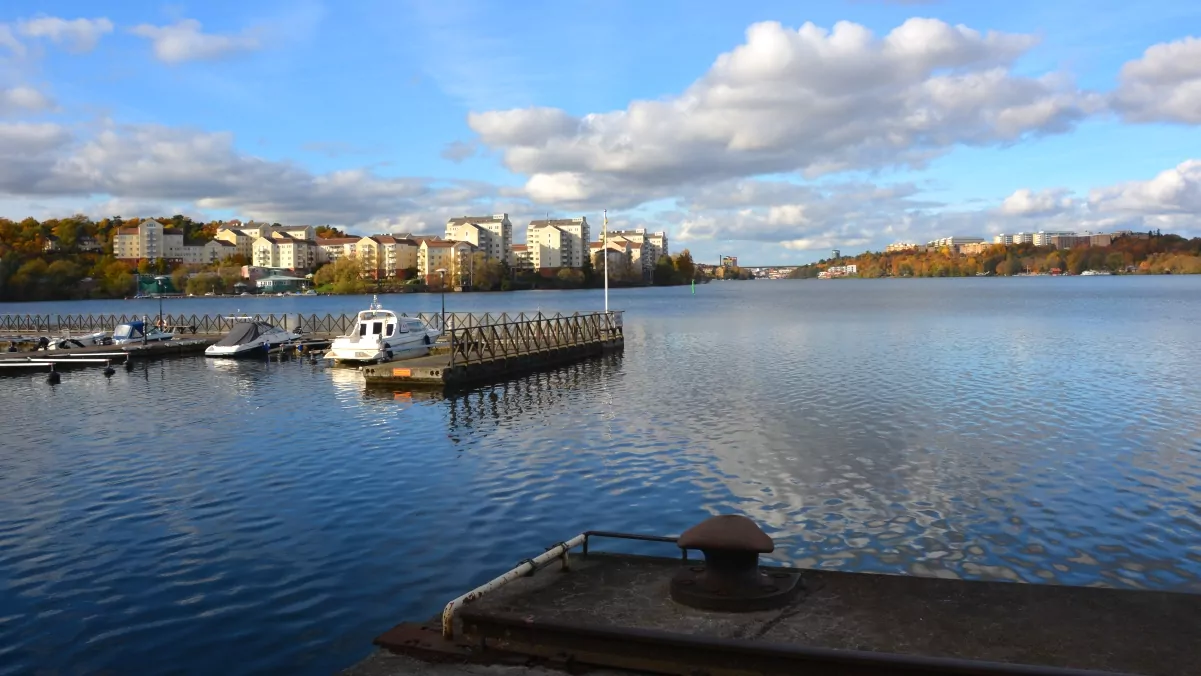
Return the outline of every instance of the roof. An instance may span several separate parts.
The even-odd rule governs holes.
[[[424,243],[427,247],[432,248],[443,248],[452,247],[458,242],[439,240],[425,240]]]
[[[232,248],[236,248],[234,244],[227,241],[214,239],[210,242],[220,246]]]
[[[500,215],[480,216],[467,216],[448,219],[447,224],[471,224],[489,222],[502,222],[507,216],[507,214]]]
[[[132,226],[130,227],[123,227],[118,230],[118,234],[136,234],[140,231],[137,226]]]
[[[527,245],[520,244],[512,245],[511,250],[515,252],[527,251],[528,247]]]
[[[273,275],[260,278],[256,282],[271,281],[308,281],[306,278],[282,275]]]
[[[554,226],[566,226],[581,225],[586,222],[586,217],[578,217],[580,218],[562,219],[548,219],[534,220],[530,221],[529,225],[533,227],[541,227],[549,225]]]
[[[358,237],[341,237],[339,238],[317,238],[316,243],[321,246],[343,245],[346,244],[359,242],[362,238]]]
[[[413,241],[418,244],[424,241],[442,241],[442,237],[438,235],[410,235],[409,239]]]

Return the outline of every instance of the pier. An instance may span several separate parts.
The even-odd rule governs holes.
[[[622,311],[561,313],[419,313],[399,316],[416,317],[442,333],[427,354],[363,367],[362,372],[368,387],[419,388],[452,388],[515,376],[624,349]],[[295,352],[315,355],[326,349],[333,338],[354,331],[358,314],[286,314],[204,315],[163,315],[162,323],[177,335],[172,340],[122,345],[94,345],[52,350],[38,349],[39,340],[112,332],[119,325],[135,321],[158,320],[144,315],[0,315],[0,348],[16,347],[16,352],[0,352],[0,372],[14,372],[50,368],[55,361],[63,367],[120,363],[128,359],[153,359],[176,355],[199,354],[230,330],[240,318],[248,317],[300,333],[302,339],[272,350],[266,357],[284,358]]]
[[[362,368],[368,387],[430,388],[454,388],[514,376],[624,349],[622,311],[607,312],[546,315],[487,315],[445,330],[439,344],[426,356],[391,361]]]

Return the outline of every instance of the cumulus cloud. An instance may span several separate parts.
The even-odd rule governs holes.
[[[165,63],[172,64],[196,60],[210,60],[220,58],[234,53],[257,50],[261,45],[259,38],[249,32],[236,35],[223,35],[204,33],[200,22],[194,19],[184,19],[176,23],[163,26],[142,24],[129,29],[132,34],[151,40],[156,58]]]
[[[232,135],[146,125],[111,127],[88,139],[75,139],[66,128],[51,124],[0,124],[0,194],[24,197],[63,197],[119,199],[129,203],[190,204],[201,210],[232,210],[248,217],[285,222],[337,223],[347,225],[402,222],[409,216],[427,217],[465,210],[493,208],[494,189],[486,183],[383,176],[361,169],[316,174],[292,163],[262,159],[237,151]]]
[[[0,90],[0,116],[20,112],[36,112],[52,107],[53,103],[46,95],[36,89],[25,86],[19,86]]]
[[[1201,39],[1189,37],[1175,42],[1158,44],[1148,48],[1141,58],[1124,64],[1119,75],[1119,85],[1112,97],[1112,105],[1126,120],[1134,122],[1153,122],[1162,121],[1201,125]]]
[[[624,110],[575,117],[559,109],[539,108],[488,111],[469,116],[468,123],[485,145],[502,151],[506,166],[528,177],[527,192],[534,201],[579,204],[612,200],[631,205],[656,196],[661,190],[752,175],[798,171],[810,177],[841,171],[905,165],[918,166],[957,144],[982,145],[1015,142],[1029,135],[1064,132],[1103,103],[1098,96],[1082,92],[1061,76],[1024,77],[1013,74],[1009,66],[1036,43],[1031,36],[978,31],[932,19],[910,19],[881,38],[855,23],[841,22],[828,31],[809,23],[794,31],[772,22],[751,25],[744,44],[718,58],[706,73],[678,97],[634,102]]]
[[[78,53],[88,52],[94,49],[103,35],[112,32],[114,24],[108,19],[103,17],[94,19],[82,18],[70,20],[47,16],[40,16],[35,18],[18,22],[17,27],[19,33],[24,36],[48,39],[57,44],[64,45],[68,50]]]
[[[1004,199],[1000,207],[1000,212],[1007,215],[1018,216],[1046,216],[1061,213],[1073,207],[1075,201],[1068,195],[1068,191],[1061,189],[1049,189],[1036,192],[1025,188],[1016,191]]]
[[[1165,170],[1150,180],[1125,182],[1114,186],[1095,189],[1090,192],[1088,201],[1091,209],[1097,212],[1154,216],[1187,215],[1196,219],[1201,218],[1201,160],[1190,159],[1171,169]]]

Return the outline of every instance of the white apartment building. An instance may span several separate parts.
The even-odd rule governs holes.
[[[565,219],[550,219],[534,220],[529,223],[527,231],[527,247],[530,242],[531,234],[549,229],[557,229],[561,234],[558,238],[559,246],[558,257],[559,263],[555,265],[546,265],[540,267],[565,267],[578,268],[583,267],[590,240],[590,227],[585,217]],[[535,239],[539,239],[535,233]]]
[[[1062,237],[1073,236],[1077,233],[1071,232],[1050,232],[1040,231],[1033,234],[1032,243],[1036,246],[1048,246],[1052,245],[1052,237]]]
[[[952,236],[941,238],[928,242],[926,246],[935,248],[948,247],[955,249],[962,245],[983,243],[985,239],[977,237],[966,237]]]
[[[568,236],[556,226],[531,227],[527,231],[527,252],[532,268],[537,270],[563,267],[563,239]]]
[[[488,258],[498,259],[509,265],[513,265],[512,245],[512,225],[507,214],[498,214],[490,216],[467,216],[449,219],[446,224],[445,237],[447,241],[456,241],[467,242],[485,253]]]
[[[908,242],[897,242],[886,246],[885,251],[887,253],[915,250],[919,247],[916,243]]]

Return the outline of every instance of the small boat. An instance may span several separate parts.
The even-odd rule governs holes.
[[[174,339],[175,334],[147,324],[139,320],[117,326],[113,333],[112,342],[115,345],[134,344],[144,342],[156,342]]]
[[[272,349],[291,342],[299,338],[299,334],[247,316],[229,317],[236,322],[229,332],[216,343],[206,348],[205,353],[206,357],[216,357],[235,358],[265,355]]]
[[[1107,276],[1112,275],[1112,272],[1105,270],[1093,270],[1089,269],[1080,273],[1081,276]]]
[[[358,313],[356,325],[352,333],[336,338],[324,358],[345,363],[373,363],[392,359],[395,354],[423,350],[427,353],[429,347],[440,334],[438,330],[431,328],[418,318],[410,317],[399,317],[393,312],[382,308],[375,297],[369,309]]]
[[[112,341],[107,332],[97,332],[78,336],[72,336],[68,334],[55,338],[50,339],[50,342],[46,349],[51,350],[61,350],[104,345],[111,344]]]

